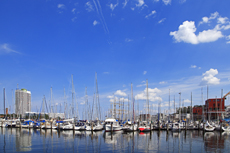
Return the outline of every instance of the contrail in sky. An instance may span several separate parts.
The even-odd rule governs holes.
[[[101,6],[99,0],[95,1],[96,0],[93,0],[95,7],[99,16],[101,22],[103,26],[105,33],[109,34],[109,31],[106,23],[102,12]]]

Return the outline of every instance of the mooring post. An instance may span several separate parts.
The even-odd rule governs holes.
[[[222,131],[222,123],[220,123],[220,134]]]
[[[113,123],[111,121],[111,133],[113,133]]]
[[[29,122],[29,129],[30,131],[31,122]]]
[[[75,137],[75,124],[73,122],[73,137]]]
[[[185,132],[187,132],[187,120],[185,123]]]
[[[167,134],[169,130],[169,122],[166,126],[167,130]]]
[[[160,130],[160,121],[158,121],[158,130]]]
[[[205,123],[203,121],[203,135],[205,131]]]
[[[91,120],[91,131],[93,134],[93,122]]]

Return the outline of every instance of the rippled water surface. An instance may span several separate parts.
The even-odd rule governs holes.
[[[165,131],[154,131],[147,133],[141,133],[137,132],[131,133],[125,133],[121,131],[112,133],[103,131],[99,132],[75,131],[75,133],[72,131],[64,131],[58,132],[55,130],[36,130],[9,128],[9,129],[0,127],[0,152],[6,153],[11,152],[43,152],[54,153],[81,152],[87,153],[88,152],[166,152],[197,152],[195,153],[203,152],[230,152],[230,133],[210,132],[203,133],[203,131],[182,131],[179,133],[174,133],[170,131],[168,133]]]

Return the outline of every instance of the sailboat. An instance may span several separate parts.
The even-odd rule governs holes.
[[[131,97],[133,105],[133,118],[132,116],[133,120],[133,123],[132,121],[128,121],[124,127],[123,126],[124,131],[129,132],[135,131],[139,128],[137,128],[138,126],[136,122],[135,124],[135,112],[134,108],[135,104],[134,106],[133,92],[133,86],[131,82],[131,96],[133,97]]]
[[[146,97],[147,95],[146,101],[148,108],[148,114],[146,116],[146,120],[148,121],[143,121],[139,127],[138,128],[140,132],[147,132],[151,130],[150,127],[150,126],[148,122],[149,118],[148,120],[149,110],[149,106],[148,91],[148,80],[146,80],[146,85],[147,93]]]
[[[93,102],[91,115],[94,115],[93,114],[93,109],[95,112],[95,116],[93,116],[97,118],[94,118],[97,120],[93,121],[93,117],[91,116],[91,122],[87,124],[86,125],[86,130],[100,131],[103,130],[103,126],[100,122],[101,114],[100,107],[99,96],[98,89],[97,78],[97,74],[95,71],[95,77],[96,87],[95,102],[94,104]],[[87,96],[87,91],[86,93],[86,98]]]
[[[120,131],[122,129],[119,123],[116,119],[112,118],[107,118],[105,121],[105,125],[104,123],[105,128],[105,132],[118,131]]]
[[[209,124],[208,120],[204,126],[205,126],[204,129],[205,127],[205,131],[209,132],[213,132],[215,129],[215,127]]]

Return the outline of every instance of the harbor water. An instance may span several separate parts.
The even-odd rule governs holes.
[[[146,133],[134,132],[129,133],[125,133],[122,131],[110,133],[111,132],[98,131],[100,132],[80,131],[62,131],[58,132],[57,130],[41,130],[13,128],[4,128],[0,127],[0,153],[23,152],[30,152],[37,153],[35,152],[57,153],[80,152],[88,153],[93,152],[99,153],[100,152],[155,152],[166,153],[189,152],[193,153],[204,152],[230,152],[230,133],[222,132],[205,132],[196,130],[176,132],[168,131],[154,131]]]

